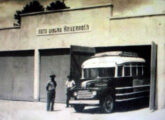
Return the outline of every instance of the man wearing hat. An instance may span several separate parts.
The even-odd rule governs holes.
[[[69,102],[72,92],[71,90],[75,87],[75,82],[69,74],[67,77],[68,78],[66,82],[67,91],[66,95],[67,95],[66,103],[66,107],[69,107]]]
[[[51,76],[50,74],[50,79],[47,84],[46,86],[47,96],[47,111],[53,111],[54,109],[55,93],[56,95],[55,91],[57,84],[55,80],[56,75],[52,74]]]

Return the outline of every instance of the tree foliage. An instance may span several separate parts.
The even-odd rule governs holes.
[[[44,11],[44,7],[40,4],[41,3],[36,0],[34,0],[24,6],[22,10],[15,11],[17,12],[15,13],[14,17],[17,21],[17,24],[13,24],[16,25],[20,25],[21,23],[21,19],[20,14],[29,13],[35,12]],[[64,0],[62,2],[59,0],[55,0],[55,1],[50,3],[46,8],[46,10],[57,10],[61,9],[70,8],[66,6],[64,2]]]
[[[47,10],[56,10],[68,8],[65,4],[64,1],[62,2],[58,0],[54,0],[56,1],[49,3],[51,4],[47,6],[46,9]]]
[[[29,4],[27,4],[25,5],[22,10],[18,11],[17,10],[14,16],[14,17],[17,21],[17,22],[20,26],[21,22],[20,14],[29,13],[35,12],[44,11],[44,7],[36,0],[31,1]]]

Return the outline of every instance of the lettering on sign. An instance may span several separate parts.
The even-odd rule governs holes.
[[[65,25],[58,27],[59,26],[55,27],[57,26],[53,27],[49,27],[41,28],[37,28],[36,34],[39,35],[48,35],[59,34],[72,33],[87,32],[91,31],[91,28],[89,24],[82,24],[80,25]]]

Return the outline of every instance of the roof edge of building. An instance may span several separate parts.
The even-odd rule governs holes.
[[[20,26],[15,26],[13,27],[8,27],[0,28],[0,32],[2,30],[7,30],[16,29],[20,29]]]
[[[78,8],[67,9],[69,8],[65,9],[57,10],[45,11],[37,12],[29,13],[21,14],[21,17],[28,16],[38,15],[47,14],[55,13],[62,12],[74,11],[79,10],[93,9],[97,8],[108,7],[113,7],[113,4],[105,4],[103,5],[91,6]]]
[[[154,14],[146,14],[140,15],[136,15],[130,16],[132,15],[128,16],[114,16],[110,18],[110,20],[114,20],[127,19],[139,18],[148,17],[161,16],[165,16],[165,13],[156,13]]]

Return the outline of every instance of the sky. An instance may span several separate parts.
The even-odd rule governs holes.
[[[31,0],[0,0],[0,28],[8,27],[12,27],[14,22],[15,22],[14,17],[14,13],[15,15],[16,10],[21,10],[25,4],[29,2]],[[49,3],[53,1],[51,0],[37,0],[40,1],[41,4],[45,6],[49,4]]]
[[[138,15],[147,14],[161,13],[165,13],[165,0],[65,0],[66,5],[71,8],[78,8],[86,6],[100,5],[113,3],[114,6],[113,11],[113,15],[120,16]],[[17,9],[18,10],[22,10],[23,6],[24,6],[32,0],[0,0],[0,28],[13,27],[13,23],[17,23],[16,22],[14,18],[14,15]],[[47,5],[56,0],[38,0],[42,5],[46,7]]]
[[[14,13],[15,15],[16,10],[21,10],[25,4],[29,3],[29,2],[33,0],[0,0],[0,28],[12,27],[14,22],[17,22],[14,19]],[[89,6],[93,4],[101,4],[99,3],[104,4],[105,2],[105,4],[110,2],[112,0],[65,0],[66,5],[71,8],[74,8],[83,6],[84,4],[88,4]],[[48,5],[52,2],[56,0],[38,0],[42,5],[46,7]]]

